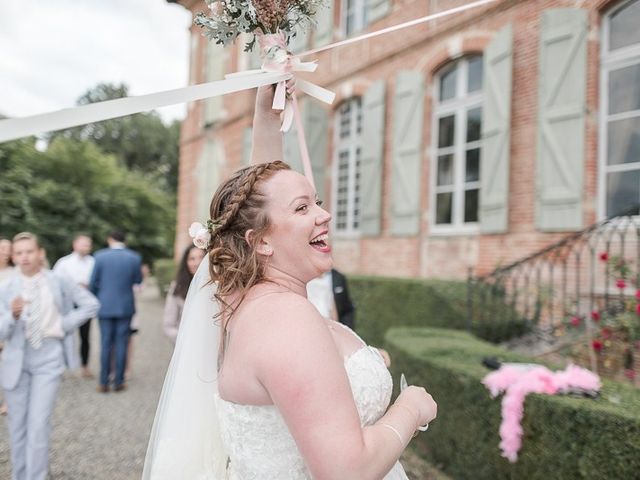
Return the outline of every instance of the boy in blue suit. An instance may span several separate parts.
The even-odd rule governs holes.
[[[112,367],[111,355],[115,353],[115,366],[114,391],[121,391],[125,389],[124,374],[127,357],[127,350],[130,332],[131,319],[135,312],[133,286],[142,282],[141,263],[141,258],[139,254],[127,248],[125,244],[125,236],[123,232],[115,230],[108,235],[107,242],[109,247],[95,253],[95,264],[89,287],[101,302],[101,307],[98,313],[101,337],[101,368],[98,391],[105,393],[109,391],[109,379]]]
[[[48,472],[49,441],[51,428],[50,419],[54,406],[58,388],[65,366],[75,367],[76,351],[73,344],[74,332],[84,321],[97,313],[99,306],[97,299],[85,289],[71,281],[42,268],[43,252],[35,235],[26,232],[14,236],[12,258],[19,272],[0,287],[0,341],[5,340],[5,347],[2,354],[2,368],[0,378],[7,402],[13,480],[45,480]]]

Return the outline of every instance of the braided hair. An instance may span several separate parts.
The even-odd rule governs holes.
[[[209,266],[211,281],[218,283],[215,297],[223,307],[218,315],[227,314],[227,319],[233,314],[250,288],[264,280],[265,270],[264,262],[259,259],[256,249],[257,242],[270,226],[270,221],[265,209],[266,198],[260,187],[261,183],[272,177],[276,172],[291,169],[288,165],[280,160],[246,167],[235,172],[230,178],[220,185],[213,197],[210,208],[210,215],[217,227],[213,229],[209,246]],[[224,300],[232,293],[239,294],[240,301],[232,306]],[[246,232],[251,229],[255,232],[249,243],[245,237]]]

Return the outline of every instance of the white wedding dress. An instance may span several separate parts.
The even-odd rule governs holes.
[[[312,478],[281,415],[274,405],[262,406],[242,405],[226,401],[216,396],[222,440],[230,459],[228,476],[230,480],[308,480]],[[392,380],[390,374],[377,350],[372,347],[366,346],[363,341],[363,346],[344,359],[344,363],[362,426],[373,424],[385,413],[390,401],[392,392]],[[385,476],[383,480],[408,480],[403,468],[397,461],[391,471]],[[353,478],[346,472],[344,479],[349,480]]]

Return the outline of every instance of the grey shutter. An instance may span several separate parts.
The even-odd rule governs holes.
[[[537,227],[543,231],[556,231],[579,230],[583,225],[582,202],[585,141],[586,87],[587,31],[587,14],[584,9],[551,9],[543,12],[541,28],[539,77],[539,92],[536,212]]]
[[[305,127],[306,139],[310,157],[317,195],[321,199],[326,198],[325,185],[325,174],[327,159],[328,137],[328,126],[329,116],[327,111],[314,100],[309,100],[305,107]]]
[[[206,60],[205,81],[210,82],[223,79],[224,75],[225,61],[226,55],[223,47],[208,41],[206,49]],[[221,119],[223,114],[223,96],[219,96],[204,99],[204,116],[203,120],[204,126],[208,126]]]
[[[243,145],[241,164],[243,166],[247,166],[251,163],[252,141],[252,127],[246,127],[243,131],[242,145]]]
[[[361,194],[360,207],[361,211],[360,230],[363,236],[380,236],[381,228],[382,187],[384,156],[385,116],[385,80],[378,80],[367,90],[363,98],[363,121],[362,148],[360,172],[360,190]]]
[[[309,39],[309,29],[298,26],[296,29],[297,34],[293,37],[291,37],[288,46],[290,51],[295,54],[300,53],[308,49]]]
[[[326,5],[319,7],[316,16],[317,25],[313,37],[313,44],[315,48],[329,44],[333,38],[333,28],[334,2],[333,0],[329,0]]]
[[[391,230],[394,235],[415,235],[419,232],[420,220],[420,187],[422,147],[424,93],[423,78],[421,72],[403,71],[396,76],[396,87],[394,99],[393,140],[392,199],[392,215]]]
[[[196,169],[194,169],[195,181],[197,188],[196,199],[197,219],[203,221],[209,218],[209,206],[214,193],[218,186],[220,179],[220,166],[224,160],[224,154],[221,145],[208,138],[205,143],[197,163]]]
[[[294,121],[289,131],[283,135],[283,151],[284,161],[289,164],[291,168],[303,174],[303,170],[297,135],[297,130]],[[305,104],[299,101],[298,103],[301,110],[301,115],[304,119]]]
[[[509,25],[500,30],[484,52],[484,93],[482,127],[480,210],[480,225],[482,233],[506,233],[508,226],[508,210],[510,151],[511,96],[512,86],[512,47],[513,43],[512,26]]]
[[[391,10],[392,4],[391,5],[392,0],[366,0],[367,17],[367,23],[372,23],[378,20],[388,14]]]

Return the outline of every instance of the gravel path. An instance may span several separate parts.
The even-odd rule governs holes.
[[[101,394],[96,391],[97,380],[80,378],[75,374],[67,372],[61,385],[54,415],[50,461],[51,480],[140,480],[148,438],[165,372],[171,356],[172,346],[162,333],[161,320],[163,304],[154,285],[150,283],[141,294],[138,304],[140,315],[140,333],[135,336],[132,369],[127,392]],[[8,435],[5,421],[0,421],[0,479],[10,479]],[[96,375],[99,371],[99,338],[98,323],[94,320],[91,327],[91,352],[90,367]]]
[[[148,438],[164,376],[172,351],[172,346],[162,333],[161,322],[163,305],[155,285],[149,284],[138,299],[138,308],[140,316],[140,332],[134,338],[134,347],[131,377],[128,381],[128,390],[120,393],[101,394],[96,391],[97,380],[79,378],[76,373],[67,372],[61,385],[54,415],[51,448],[50,480],[140,480]],[[411,480],[444,480],[448,478],[408,450],[401,459]],[[10,479],[10,469],[8,436],[5,422],[0,420],[0,480]],[[99,334],[97,321],[93,320],[91,328],[91,354],[90,367],[96,375],[99,371]]]

